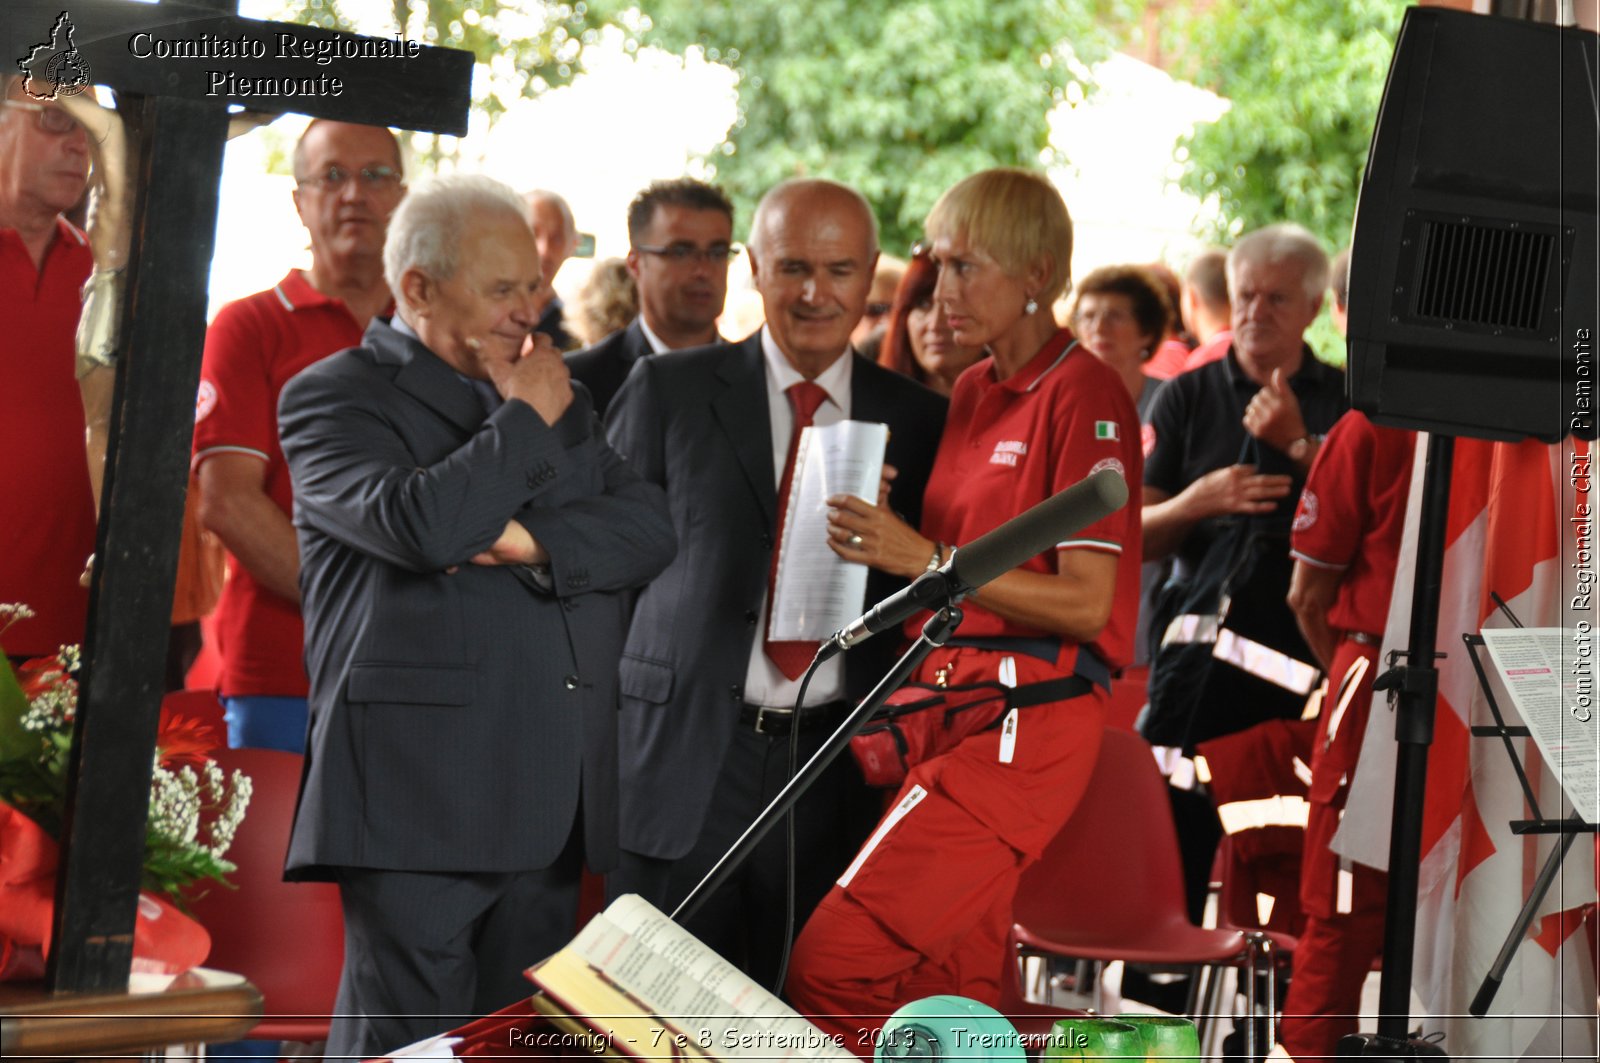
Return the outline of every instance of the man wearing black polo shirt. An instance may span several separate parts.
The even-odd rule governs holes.
[[[1288,590],[1287,536],[1304,481],[1323,436],[1347,408],[1343,373],[1317,360],[1302,337],[1320,309],[1329,269],[1326,253],[1305,229],[1288,223],[1266,227],[1239,239],[1227,257],[1227,274],[1232,303],[1233,342],[1224,358],[1173,378],[1156,394],[1145,435],[1143,539],[1146,560],[1174,556],[1177,577],[1193,574],[1228,520],[1253,519],[1266,534],[1281,533],[1285,546],[1282,566],[1267,564],[1257,577],[1283,581],[1271,596],[1282,611],[1281,630],[1295,631],[1294,617],[1284,600]],[[1191,887],[1191,908],[1202,897],[1220,827],[1207,799],[1193,795],[1193,764],[1182,757],[1199,741],[1239,731],[1259,719],[1246,706],[1197,704],[1184,727],[1141,717],[1140,729],[1157,747],[1176,746],[1166,758]]]
[[[1233,344],[1224,358],[1176,379],[1154,399],[1143,490],[1144,549],[1147,560],[1176,554],[1181,561],[1197,562],[1214,533],[1213,519],[1230,514],[1291,513],[1321,438],[1347,407],[1343,373],[1317,360],[1302,336],[1320,310],[1329,262],[1314,237],[1297,225],[1286,223],[1263,228],[1242,238],[1229,253],[1227,267],[1232,304]],[[1256,440],[1257,461],[1240,460],[1248,437]]]

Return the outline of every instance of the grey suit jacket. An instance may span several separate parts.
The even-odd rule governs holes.
[[[605,867],[616,850],[616,665],[625,627],[625,594],[662,570],[674,553],[674,537],[660,488],[639,479],[605,443],[581,386],[565,416],[551,427],[525,402],[506,402],[488,417],[475,393],[429,349],[378,320],[367,330],[363,346],[336,354],[295,376],[281,393],[280,434],[295,487],[310,694],[308,756],[286,864],[290,878],[328,877],[337,866],[455,872],[535,870],[553,862],[570,834],[582,790],[585,839],[591,866]],[[549,550],[552,564],[544,581],[522,567],[471,565],[514,516]]]
[[[701,830],[720,766],[737,725],[749,655],[760,628],[760,610],[774,539],[776,492],[764,364],[759,332],[739,344],[721,344],[638,361],[608,413],[608,433],[614,446],[644,478],[665,488],[680,547],[675,561],[639,594],[621,665],[622,846],[630,851],[668,859],[686,854]],[[919,520],[922,496],[943,426],[946,400],[909,380],[855,355],[851,398],[853,419],[886,422],[891,429],[886,460],[898,469],[889,504],[914,524]],[[853,650],[846,658],[846,691],[857,698],[882,676],[896,656],[898,639],[885,635]],[[870,603],[892,592],[901,583],[873,572],[865,595]]]
[[[635,318],[629,325],[591,346],[567,355],[565,360],[573,378],[583,383],[591,393],[596,413],[604,418],[612,400],[631,370],[634,362],[651,355],[650,345],[640,325],[639,317]]]

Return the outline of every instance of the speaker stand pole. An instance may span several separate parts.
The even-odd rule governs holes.
[[[1337,1055],[1398,1060],[1446,1055],[1436,1044],[1409,1037],[1412,972],[1428,752],[1433,736],[1438,686],[1436,655],[1439,604],[1446,542],[1454,444],[1453,436],[1429,433],[1428,440],[1406,663],[1392,668],[1377,679],[1375,690],[1397,689],[1396,736],[1398,748],[1389,860],[1385,939],[1380,987],[1377,1035],[1356,1034],[1340,1039]]]

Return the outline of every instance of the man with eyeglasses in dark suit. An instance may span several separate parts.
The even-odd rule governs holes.
[[[201,490],[200,521],[228,548],[230,573],[215,615],[221,670],[217,686],[226,706],[230,746],[304,751],[307,715],[299,580],[300,559],[291,518],[293,498],[287,465],[279,445],[277,410],[280,389],[298,372],[338,350],[358,346],[372,318],[393,314],[393,300],[383,274],[382,251],[390,217],[405,193],[399,145],[393,133],[384,128],[320,120],[310,123],[294,150],[295,205],[311,239],[311,269],[292,269],[275,287],[225,305],[208,328],[197,400],[193,463]]]
[[[628,326],[588,348],[567,356],[570,373],[590,390],[596,411],[602,416],[635,362],[648,355],[711,344],[719,339],[715,322],[725,306],[728,261],[737,251],[732,242],[733,205],[719,188],[690,178],[656,181],[637,195],[628,209],[630,247],[626,262],[638,288],[640,313]]]

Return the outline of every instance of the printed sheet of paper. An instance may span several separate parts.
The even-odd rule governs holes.
[[[392,1060],[453,1060],[458,1058],[454,1049],[463,1042],[463,1038],[444,1035],[435,1035],[390,1053],[386,1058]]]
[[[641,898],[629,894],[617,900],[582,931],[570,946],[592,965],[705,1052],[719,1057],[776,1060],[808,1058],[854,1061],[854,1055]]]
[[[1586,647],[1575,628],[1510,628],[1482,630],[1481,634],[1497,671],[1519,715],[1531,732],[1542,757],[1559,779],[1575,810],[1589,823],[1600,822],[1600,756],[1597,752],[1596,728],[1600,726],[1600,709],[1596,705],[1592,662],[1578,653]],[[1556,812],[1546,808],[1547,816]]]
[[[885,424],[846,420],[829,426],[805,428],[799,441],[780,551],[772,612],[771,636],[777,639],[820,640],[830,636],[863,612],[868,567],[844,561],[828,547],[826,498],[847,493],[876,503],[889,429]]]

